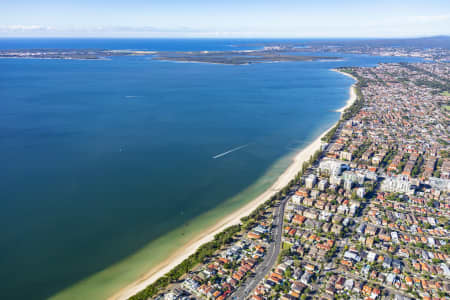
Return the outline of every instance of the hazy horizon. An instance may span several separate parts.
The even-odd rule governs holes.
[[[55,0],[43,0],[38,3],[30,0],[8,1],[0,6],[0,37],[91,37],[120,38],[124,37],[137,38],[407,38],[450,34],[450,7],[446,1],[436,0],[426,1],[397,1],[393,3],[384,0],[373,3],[363,3],[353,0],[337,2],[327,0],[316,3],[301,3],[291,0],[283,0],[275,3],[267,0],[256,1],[252,0],[244,1],[231,0],[224,3],[213,3],[203,0],[193,0],[188,3],[178,0],[170,1],[155,1],[131,0],[126,3],[115,0],[108,1],[104,0],[90,1],[85,0],[60,2]]]
[[[0,36],[0,39],[153,39],[157,40],[170,39],[199,40],[217,39],[224,40],[240,40],[238,39],[247,40],[284,40],[282,41],[291,40],[375,40],[384,39],[388,40],[403,39],[435,38],[440,37],[450,38],[450,34],[440,34],[438,35],[405,36],[379,37],[369,37],[367,36],[351,37],[338,36],[334,37],[294,37],[290,36],[282,37],[273,37],[269,36],[253,37],[238,36],[234,37],[194,37],[196,36],[188,37],[179,36],[167,37],[153,37],[117,36]]]

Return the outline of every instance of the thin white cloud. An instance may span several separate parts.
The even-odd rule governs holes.
[[[442,15],[422,16],[415,16],[405,18],[410,22],[413,23],[429,23],[440,22],[450,20],[450,14],[445,14],[447,15]]]
[[[436,26],[443,23],[447,24],[450,20],[450,14],[446,14],[442,15],[422,15],[399,17],[394,17],[388,18],[381,20],[375,20],[371,22],[367,22],[362,25],[375,27],[377,26],[381,27],[394,26],[398,26],[431,25]]]
[[[147,26],[71,26],[57,27],[38,25],[0,25],[0,36],[44,37],[204,37],[227,36],[225,32],[221,34],[217,34],[215,29],[199,29],[182,26],[170,28]],[[247,34],[243,31],[236,30],[236,33],[232,36],[239,36],[239,34]]]
[[[50,31],[54,29],[54,28],[49,26],[35,25],[0,25],[0,31],[3,32],[19,32],[38,31]]]
[[[112,26],[64,26],[28,25],[0,25],[0,36],[45,37],[170,37],[184,37],[188,38],[203,37],[220,37],[224,38],[243,37],[347,37],[406,37],[442,34],[449,34],[448,27],[450,23],[450,14],[436,15],[410,16],[395,18],[388,18],[371,22],[361,22],[357,24],[339,23],[334,24],[332,28],[324,24],[318,25],[292,25],[287,28],[283,26],[268,26],[264,28],[257,26],[235,26],[224,28],[211,27],[202,29],[183,26],[169,27],[116,25]]]
[[[158,33],[169,32],[167,33],[176,32],[201,32],[201,30],[180,26],[182,27],[166,28],[161,28],[150,26],[74,26],[56,27],[40,25],[0,25],[0,32],[34,32],[38,31],[47,32],[64,32],[81,33],[90,32],[109,33],[113,32],[120,33],[120,32],[127,33],[139,32],[144,33]]]

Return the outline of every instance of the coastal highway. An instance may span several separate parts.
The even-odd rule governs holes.
[[[254,277],[249,277],[233,294],[232,299],[245,299],[256,287],[271,269],[275,264],[277,259],[280,252],[282,239],[284,214],[285,206],[291,194],[289,194],[281,200],[280,205],[276,209],[274,216],[274,225],[272,231],[272,240],[267,249],[267,252],[262,261],[256,268]]]

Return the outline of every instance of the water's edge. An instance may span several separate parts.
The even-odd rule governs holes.
[[[193,239],[223,218],[241,208],[252,201],[256,197],[270,187],[289,165],[291,159],[298,150],[280,159],[262,176],[254,183],[237,195],[227,200],[223,203],[215,208],[193,219],[182,227],[176,229],[152,241],[136,253],[104,270],[89,277],[54,295],[49,299],[105,299],[125,286],[133,282],[163,261],[167,259],[170,255]]]
[[[333,124],[322,124],[315,134],[303,145],[287,154],[278,160],[259,178],[251,185],[235,196],[227,200],[215,208],[193,219],[182,227],[176,229],[152,241],[134,254],[123,260],[73,285],[50,298],[55,300],[64,299],[106,299],[122,288],[134,282],[149,271],[168,258],[175,252],[203,233],[208,228],[213,226],[222,219],[250,203],[257,197],[272,186],[279,177],[290,165],[294,157],[330,128]],[[339,119],[337,114],[335,122]]]

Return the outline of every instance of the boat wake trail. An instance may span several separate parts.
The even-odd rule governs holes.
[[[231,153],[239,150],[244,148],[248,146],[250,144],[247,144],[240,146],[227,151],[216,155],[211,158],[216,159],[222,157]]]

